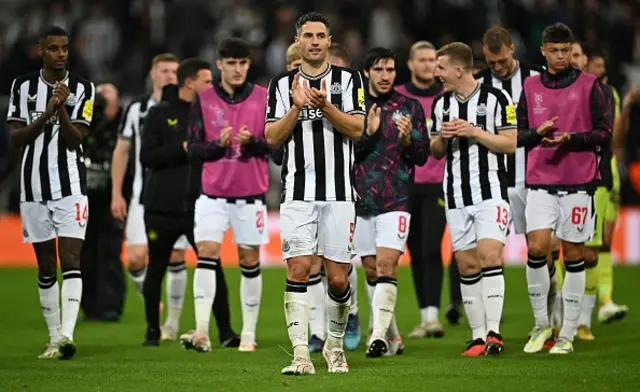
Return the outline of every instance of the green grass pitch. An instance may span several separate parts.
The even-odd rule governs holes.
[[[554,358],[547,354],[525,355],[522,350],[526,335],[533,323],[526,289],[524,268],[508,268],[506,272],[507,289],[502,333],[505,338],[505,351],[500,358],[463,358],[459,355],[470,335],[465,319],[460,326],[446,328],[445,338],[438,340],[405,340],[405,355],[391,358],[366,359],[363,348],[346,354],[352,371],[345,375],[328,375],[321,355],[313,354],[317,375],[306,377],[283,377],[280,372],[290,359],[280,346],[290,351],[285,325],[282,304],[285,275],[283,269],[267,269],[263,271],[264,284],[263,299],[258,330],[259,347],[255,353],[240,353],[233,349],[216,348],[210,353],[185,352],[177,343],[163,343],[160,347],[142,348],[141,343],[144,331],[142,300],[130,287],[125,313],[121,323],[88,323],[79,321],[75,337],[78,347],[77,355],[73,361],[37,360],[47,340],[47,331],[39,308],[35,270],[0,270],[0,391],[115,391],[119,392],[200,391],[407,391],[415,392],[492,391],[545,391],[640,391],[640,316],[637,290],[640,279],[640,268],[616,268],[615,300],[630,305],[632,310],[624,321],[610,325],[600,325],[594,320],[595,342],[575,342],[575,354]],[[420,321],[408,268],[399,272],[399,297],[396,312],[399,326],[404,336]],[[239,297],[239,269],[229,269],[227,274],[232,296],[233,325],[238,332],[241,328]],[[182,330],[193,327],[192,293],[188,290],[181,322]],[[359,294],[361,324],[366,327],[368,312],[363,274],[361,269]]]

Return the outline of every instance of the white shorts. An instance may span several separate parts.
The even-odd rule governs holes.
[[[349,263],[353,252],[353,237],[355,225],[355,204],[351,202],[296,201],[285,201],[280,208],[280,221],[281,241],[283,256],[285,260],[290,258],[317,254],[335,262]]]
[[[388,248],[397,250],[404,253],[409,230],[409,225],[411,216],[408,212],[398,211],[394,211],[375,216],[365,217],[357,217],[355,227],[354,240],[355,254],[361,257],[377,255],[376,248]]]
[[[212,198],[202,194],[195,202],[194,233],[195,242],[210,241],[216,242],[221,244],[225,233],[230,226],[232,230],[234,241],[238,246],[258,247],[263,244],[267,244],[269,240],[267,222],[267,206],[260,200],[254,200],[250,202],[243,200],[236,200],[231,202],[221,198]]]
[[[125,229],[126,245],[129,246],[133,246],[138,245],[143,246],[147,246],[147,237],[144,219],[144,207],[139,202],[132,199],[128,209]],[[182,234],[176,242],[173,248],[183,250],[191,247],[186,236]]]
[[[85,236],[88,219],[88,199],[86,195],[71,195],[57,200],[37,202],[20,202],[20,211],[23,230],[23,241],[26,243],[36,243],[48,241],[60,237],[75,238],[84,240]]]
[[[452,247],[454,252],[467,250],[475,248],[478,240],[485,239],[493,239],[505,243],[510,214],[510,207],[507,201],[500,199],[489,199],[478,204],[466,207],[454,209],[446,209],[445,213],[451,238]]]
[[[593,203],[593,197],[586,193],[575,193],[564,195],[551,194],[543,190],[530,190],[527,194],[526,214],[527,228],[527,233],[544,229],[552,229],[558,238],[564,241],[575,243],[584,243],[590,240],[594,230]]]
[[[513,187],[508,189],[508,195],[510,208],[511,218],[511,222],[513,223],[516,234],[526,234],[526,218],[525,213],[527,192],[527,188],[515,188]]]

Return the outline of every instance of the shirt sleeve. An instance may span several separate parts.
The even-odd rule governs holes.
[[[443,120],[442,109],[444,103],[442,98],[437,98],[432,102],[431,112],[431,116],[427,124],[428,128],[428,132],[431,137],[439,136],[442,125]]]
[[[11,88],[11,92],[9,100],[9,105],[7,115],[7,121],[16,121],[26,123],[28,122],[28,113],[23,110],[21,102],[21,96],[20,91],[22,83],[18,83],[18,79],[14,79]]]
[[[273,78],[269,84],[267,94],[267,105],[266,110],[265,123],[277,121],[285,115],[287,111],[285,103],[285,99],[289,99],[289,91],[281,91],[280,85],[281,85],[280,81],[285,79]],[[292,77],[295,75],[291,75],[288,77]]]
[[[579,148],[588,147],[605,146],[610,142],[612,133],[614,113],[613,102],[614,100],[612,95],[608,96],[605,92],[600,80],[597,79],[592,87],[590,97],[590,106],[592,118],[593,128],[589,131],[577,134],[572,134],[569,144],[573,147]]]
[[[500,90],[500,94],[497,95],[497,103],[495,117],[495,127],[498,132],[502,130],[517,128],[517,120],[516,109],[510,96],[504,90]]]
[[[365,97],[362,80],[360,73],[354,70],[351,72],[351,79],[343,93],[342,100],[342,111],[348,114],[365,114]]]
[[[413,113],[411,136],[411,143],[405,150],[407,158],[417,166],[421,166],[426,163],[429,153],[429,137],[427,129],[427,123],[424,112],[421,105],[417,103],[414,108]]]
[[[89,127],[93,118],[93,111],[95,99],[95,85],[91,82],[82,82],[83,90],[74,105],[71,117],[71,122],[76,123],[83,124]]]
[[[523,147],[532,148],[540,144],[543,139],[544,138],[537,133],[536,129],[529,129],[528,113],[526,95],[523,90],[520,97],[516,113],[517,113],[517,124],[518,132],[517,147]]]
[[[139,105],[137,109],[133,107],[139,104],[136,102],[131,102],[127,107],[119,125],[118,132],[118,136],[122,139],[129,140],[133,139],[135,135],[136,113],[139,115]]]

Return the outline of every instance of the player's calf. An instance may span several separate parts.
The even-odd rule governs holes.
[[[482,293],[486,316],[486,327],[488,335],[499,335],[499,330],[503,309],[505,289],[504,277],[502,267],[502,250],[503,246],[502,242],[492,239],[483,239],[478,241],[478,255],[480,264],[482,268]],[[490,341],[487,341],[488,346]]]
[[[309,348],[311,352],[321,352],[326,338],[325,307],[326,295],[326,291],[321,273],[322,269],[322,258],[318,256],[314,255],[311,262],[310,275],[308,282],[309,312],[309,327],[311,335],[309,343]]]
[[[137,292],[141,295],[146,272],[146,266],[148,254],[148,249],[146,245],[128,245],[126,249],[127,255],[128,270]]]
[[[196,331],[209,337],[209,325],[212,307],[216,294],[217,279],[216,275],[220,265],[220,244],[213,241],[202,241],[197,243],[198,253],[198,261],[194,275],[194,283],[193,283],[196,326]]]
[[[373,318],[373,329],[369,344],[369,351],[375,351],[382,344],[372,344],[377,341],[383,341],[386,348],[386,335],[395,312],[395,307],[397,295],[397,285],[396,274],[397,264],[400,254],[397,250],[385,248],[378,248],[376,262],[377,281],[372,300]],[[377,356],[382,355],[387,349],[385,349],[381,352]],[[371,355],[368,351],[368,356],[375,356],[377,355]]]
[[[82,278],[80,270],[80,256],[83,240],[76,238],[70,238],[60,237],[58,240],[58,252],[60,256],[60,260],[63,280],[61,291],[61,308],[62,312],[61,323],[61,334],[62,340],[60,344],[60,354],[62,359],[70,359],[75,355],[76,349],[73,340],[73,336],[78,316],[82,294]]]
[[[327,313],[328,319],[328,326],[327,337],[324,349],[326,350],[343,349],[343,340],[349,313],[351,295],[348,278],[348,263],[338,263],[325,259],[325,270],[327,275],[328,287]]]
[[[49,345],[40,358],[52,358],[52,354],[46,352],[53,350],[57,351],[57,343],[60,339],[61,328],[60,309],[60,291],[57,278],[57,268],[56,245],[55,240],[33,244],[36,255],[38,267],[38,289],[41,307],[49,332]]]

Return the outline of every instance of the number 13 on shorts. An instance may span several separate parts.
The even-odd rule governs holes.
[[[502,231],[506,230],[509,224],[509,208],[500,205],[496,205],[496,222],[498,225],[501,231]]]

